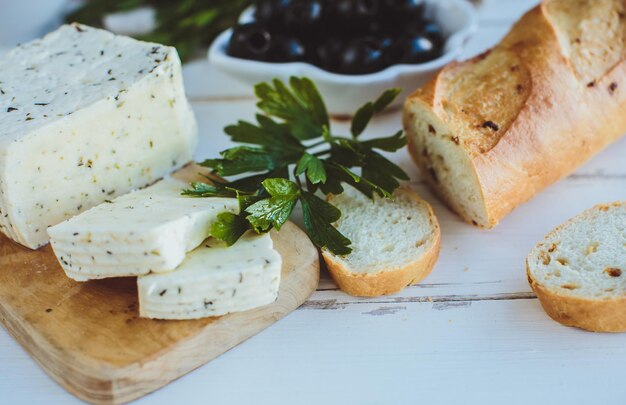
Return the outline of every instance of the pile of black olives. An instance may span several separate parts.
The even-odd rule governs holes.
[[[379,71],[391,65],[424,63],[440,56],[446,41],[437,23],[425,19],[423,0],[257,0],[255,5],[254,22],[238,25],[234,29],[226,51],[229,55],[240,58],[270,62],[288,62],[301,61],[313,64],[325,70],[343,74],[365,74]]]

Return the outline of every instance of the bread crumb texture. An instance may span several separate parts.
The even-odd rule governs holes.
[[[374,273],[404,268],[407,264],[412,262],[430,249],[435,241],[435,236],[439,226],[431,216],[428,204],[423,200],[416,198],[412,191],[400,189],[394,194],[394,199],[381,198],[376,195],[373,201],[353,188],[345,185],[345,192],[331,198],[330,202],[341,210],[343,216],[335,224],[336,228],[352,241],[352,254],[336,258],[353,272],[364,273]]]
[[[626,202],[597,206],[580,214],[553,231],[539,244],[533,249],[528,258],[528,267],[529,275],[534,282],[555,294],[594,300],[607,300],[626,297]]]

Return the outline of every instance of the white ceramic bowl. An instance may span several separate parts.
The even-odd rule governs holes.
[[[226,49],[233,30],[228,30],[219,35],[212,44],[208,52],[209,61],[222,71],[250,85],[276,78],[286,80],[291,76],[306,76],[314,81],[324,98],[329,112],[334,115],[350,115],[366,102],[373,100],[385,90],[394,87],[403,88],[404,92],[395,101],[394,106],[400,105],[407,94],[428,81],[443,66],[458,58],[466,42],[477,28],[477,16],[474,7],[466,0],[426,0],[426,15],[439,23],[447,38],[442,56],[426,63],[418,64],[402,64],[394,65],[375,73],[359,75],[346,75],[328,72],[311,64],[302,62],[278,63],[263,62],[241,59],[227,55]],[[240,22],[249,22],[252,18],[252,10],[246,10],[240,18]]]

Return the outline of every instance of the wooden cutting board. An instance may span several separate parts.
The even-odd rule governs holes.
[[[66,278],[49,245],[34,252],[0,236],[0,321],[14,338],[21,344],[50,376],[71,393],[89,402],[102,404],[125,403],[151,392],[193,370],[261,331],[301,305],[317,287],[319,279],[319,253],[304,233],[292,223],[287,223],[280,231],[271,233],[276,248],[283,258],[282,277],[278,300],[271,305],[240,313],[230,314],[220,317],[186,321],[164,321],[139,318],[135,278],[112,279],[79,283]]]

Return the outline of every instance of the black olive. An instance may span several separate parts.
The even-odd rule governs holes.
[[[403,24],[399,24],[395,19],[387,19],[384,14],[383,14],[373,19],[368,23],[366,35],[370,35],[378,37],[391,36],[395,38],[401,37],[405,33],[406,29]]]
[[[422,63],[432,60],[440,56],[440,50],[427,36],[418,34],[417,35],[413,35],[404,40],[402,45],[403,49],[402,56],[400,60],[401,63],[411,64]]]
[[[321,44],[315,47],[315,54],[310,55],[309,61],[312,63],[325,70],[332,71],[336,70],[340,56],[344,46],[344,42],[337,38],[330,38]]]
[[[375,38],[369,37],[355,39],[347,43],[341,52],[336,71],[345,74],[360,74],[371,73],[379,70],[384,67],[383,51],[381,46]]]
[[[438,24],[434,22],[427,22],[422,28],[421,32],[433,42],[435,46],[440,48],[443,47],[445,40],[440,28]]]
[[[293,1],[285,8],[284,17],[283,17],[285,28],[290,31],[303,32],[301,31],[309,30],[319,24],[322,18],[322,3],[318,0],[301,0],[297,1]]]
[[[398,63],[422,63],[436,58],[441,55],[445,40],[439,24],[424,19],[424,0],[255,0],[254,23],[246,24],[235,27],[227,51],[229,55],[249,59],[276,62],[306,61],[326,70],[346,74],[362,74],[375,72]]]
[[[442,48],[445,42],[445,38],[443,33],[440,27],[436,22],[432,21],[425,21],[420,24],[410,24],[406,31],[405,36],[412,36],[419,35],[424,36],[431,40],[437,48]]]
[[[254,18],[255,21],[267,24],[279,24],[283,22],[281,20],[287,7],[292,3],[299,0],[257,0],[255,5]]]
[[[227,54],[231,56],[247,59],[266,61],[270,59],[270,50],[272,43],[272,36],[268,30],[262,25],[255,23],[246,23],[248,24],[239,25],[234,28],[232,35],[227,48]]]
[[[258,0],[255,5],[254,15],[254,21],[261,22],[265,23],[271,21],[275,14],[275,0]]]
[[[378,42],[383,50],[384,50],[388,49],[394,45],[394,41],[393,37],[389,36],[383,36],[378,39]]]
[[[436,34],[440,35],[441,31],[439,26],[436,22],[430,21],[431,22],[426,22],[421,29],[421,31],[427,34]]]
[[[383,22],[377,19],[369,19],[371,20],[365,22],[364,33],[366,35],[377,36],[382,34],[386,31]]]
[[[334,17],[336,19],[340,18],[344,20],[355,16],[356,12],[355,8],[356,4],[355,0],[328,0],[325,11],[326,16],[330,17]]]
[[[273,38],[271,53],[271,57],[272,61],[281,62],[286,62],[303,61],[306,57],[306,48],[302,41],[296,37],[292,37],[276,35]]]
[[[386,9],[395,13],[398,15],[402,15],[406,16],[407,14],[413,17],[423,17],[424,4],[423,0],[383,0],[383,4]]]
[[[326,8],[328,15],[334,14],[335,17],[339,17],[345,19],[364,17],[375,17],[379,9],[379,4],[380,0],[327,0]]]
[[[379,8],[379,0],[355,0],[356,6],[355,4],[356,17],[374,17],[377,15]]]
[[[384,67],[385,67],[401,63],[401,61],[405,53],[405,48],[403,42],[398,40],[391,36],[386,36],[379,39],[380,46],[383,52],[383,63]]]
[[[366,36],[372,33],[379,32],[382,24],[379,12],[379,6],[380,0],[328,0],[324,3],[323,32],[330,32],[331,36],[349,39],[362,36]]]

